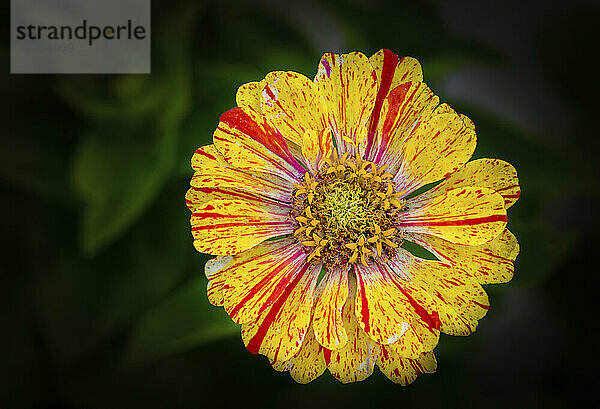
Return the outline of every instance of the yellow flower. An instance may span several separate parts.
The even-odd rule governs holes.
[[[276,370],[289,371],[295,380],[306,384],[326,370],[342,382],[362,381],[372,373],[375,363],[391,381],[407,385],[420,373],[435,372],[436,363],[433,351],[440,334],[469,335],[489,308],[488,297],[480,285],[510,281],[519,248],[515,237],[506,229],[506,211],[520,195],[516,171],[510,164],[493,158],[469,161],[477,144],[473,122],[443,104],[423,82],[420,64],[411,57],[400,58],[384,49],[369,58],[358,52],[341,55],[326,53],[322,58],[314,81],[294,72],[273,71],[261,81],[241,85],[236,97],[238,107],[223,114],[213,137],[214,144],[198,149],[191,161],[195,172],[186,199],[192,212],[191,223],[196,250],[218,256],[206,264],[209,302],[223,307],[234,321],[241,324],[242,338],[249,351],[267,356]],[[404,249],[403,242],[412,242],[430,250],[439,260],[423,260]],[[422,194],[423,186],[442,181]]]

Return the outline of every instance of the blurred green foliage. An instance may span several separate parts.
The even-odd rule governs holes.
[[[206,300],[203,265],[207,257],[194,252],[184,198],[191,174],[189,159],[196,148],[208,143],[222,113],[234,106],[237,86],[261,78],[271,70],[290,69],[312,77],[323,48],[309,36],[310,26],[301,26],[277,2],[193,1],[152,2],[152,75],[122,75],[0,76],[4,97],[1,173],[3,225],[3,317],[8,323],[1,348],[8,353],[2,368],[1,407],[112,408],[128,407],[281,406],[347,406],[352,405],[442,407],[474,406],[501,407],[564,407],[570,392],[581,386],[560,374],[569,371],[582,326],[591,315],[579,295],[586,279],[574,284],[575,268],[588,273],[592,267],[576,255],[598,241],[589,234],[598,219],[570,222],[574,212],[586,216],[588,200],[598,198],[597,177],[586,146],[597,147],[596,129],[587,114],[594,111],[583,86],[563,88],[565,99],[577,115],[574,133],[558,145],[464,101],[447,101],[459,111],[467,113],[476,123],[479,142],[475,157],[499,157],[517,166],[524,195],[509,213],[509,226],[522,244],[514,281],[507,285],[488,288],[493,305],[487,320],[494,322],[520,306],[510,304],[511,293],[543,293],[557,304],[550,308],[560,326],[565,322],[572,338],[555,339],[554,365],[536,372],[538,381],[528,390],[517,385],[530,372],[519,363],[503,377],[478,366],[475,358],[485,361],[494,353],[513,355],[515,350],[489,351],[491,328],[484,319],[479,333],[465,339],[442,337],[438,350],[440,369],[437,375],[421,377],[411,388],[401,389],[377,374],[359,385],[343,386],[325,375],[307,387],[298,386],[287,376],[271,371],[267,361],[246,353],[236,325]],[[437,91],[448,74],[468,66],[511,66],[505,55],[475,40],[450,35],[435,3],[355,2],[311,2],[309,12],[326,14],[340,33],[342,50],[359,50],[369,55],[382,47],[420,58],[427,82]],[[570,38],[580,40],[597,20],[577,11],[540,27],[537,61],[553,84],[565,85],[570,67],[551,64],[555,38],[562,52],[569,52],[568,27],[578,27]],[[481,378],[482,372],[514,391],[498,390]],[[1,57],[8,62],[8,44],[2,42]]]

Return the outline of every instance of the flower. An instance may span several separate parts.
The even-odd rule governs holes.
[[[515,168],[497,158],[469,161],[477,144],[473,122],[444,103],[424,84],[420,64],[410,56],[400,59],[388,50],[381,50],[369,58],[358,52],[341,55],[327,53],[321,58],[314,82],[295,72],[276,71],[268,74],[262,81],[245,84],[236,92],[237,107],[223,114],[213,137],[213,144],[198,149],[191,160],[195,172],[185,199],[192,212],[191,227],[196,250],[218,256],[206,263],[209,302],[223,308],[241,327],[242,338],[249,352],[265,355],[276,370],[289,371],[296,381],[306,383],[321,375],[326,368],[341,382],[361,381],[371,374],[376,363],[391,381],[407,385],[420,373],[433,373],[437,367],[433,352],[440,334],[469,335],[490,306],[481,284],[509,282],[519,248],[515,237],[507,229],[507,210],[521,194]],[[421,246],[436,256],[437,260],[423,259],[406,250],[406,242]]]

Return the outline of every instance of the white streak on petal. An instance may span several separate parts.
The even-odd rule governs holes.
[[[224,268],[233,258],[233,256],[220,256],[213,259],[207,261],[205,265],[205,274],[209,281],[211,277],[217,272]]]

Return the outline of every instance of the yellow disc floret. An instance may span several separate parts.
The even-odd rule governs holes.
[[[403,211],[404,202],[401,198],[403,192],[396,192],[391,174],[385,172],[386,165],[379,167],[372,162],[364,161],[359,157],[351,157],[346,153],[340,159],[336,155],[326,160],[323,169],[315,175],[305,174],[304,183],[295,185],[293,216],[298,225],[293,235],[306,247],[309,262],[322,262],[329,265],[360,262],[366,265],[372,259],[388,257],[390,250],[399,246],[402,241],[402,235],[396,225],[397,213]]]

